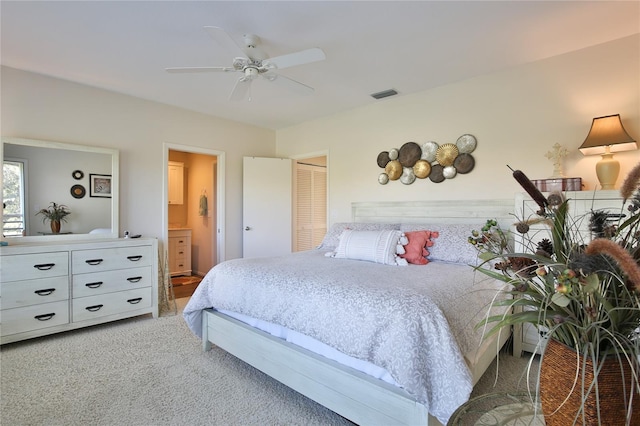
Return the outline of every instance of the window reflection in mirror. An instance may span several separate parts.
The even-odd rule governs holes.
[[[3,235],[6,237],[15,237],[26,235],[25,210],[25,180],[27,168],[27,160],[21,159],[11,159],[5,157],[3,167]]]

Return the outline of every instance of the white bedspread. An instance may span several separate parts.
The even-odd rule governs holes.
[[[426,406],[429,412],[445,424],[455,409],[467,400],[472,389],[472,377],[462,355],[473,351],[480,345],[481,335],[472,329],[487,311],[487,307],[495,293],[495,285],[477,275],[470,266],[436,262],[424,266],[412,265],[401,267],[344,259],[326,258],[323,250],[313,250],[280,257],[231,260],[215,266],[204,278],[184,310],[184,317],[192,331],[201,338],[201,310],[212,307],[236,312],[286,327],[314,338],[350,356],[367,361],[386,369],[405,390]]]

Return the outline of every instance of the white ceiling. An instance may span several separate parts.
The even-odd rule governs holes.
[[[376,102],[369,94],[392,88],[401,96],[617,39],[640,32],[640,2],[532,1],[241,1],[2,1],[0,5],[1,23],[1,65],[48,75],[183,108],[273,129],[281,128]],[[262,48],[272,57],[314,47],[323,49],[327,57],[325,61],[279,70],[281,74],[316,88],[311,96],[301,96],[262,79],[253,82],[251,101],[233,102],[227,99],[239,73],[168,74],[164,68],[186,66],[230,66],[234,55],[220,48],[204,30],[204,26],[221,26],[241,44],[243,33],[254,33],[262,39]]]

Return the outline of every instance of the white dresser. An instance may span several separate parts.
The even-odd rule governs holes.
[[[616,189],[609,191],[569,191],[563,193],[569,201],[568,215],[576,226],[572,231],[579,233],[585,244],[592,239],[589,229],[590,211],[605,210],[613,214],[626,213],[621,210],[623,205],[621,195]],[[544,346],[544,340],[541,346],[539,344],[544,334],[530,324],[524,324],[520,327],[514,327],[514,356],[520,356],[523,351],[539,353]],[[526,218],[534,218],[539,207],[527,194],[519,194],[516,196],[515,211],[517,219]],[[526,237],[536,243],[545,238],[552,240],[550,227],[542,224],[532,225]],[[515,232],[515,252],[526,252],[521,235]],[[546,197],[550,193],[544,193]]]
[[[157,241],[153,239],[108,239],[96,241],[43,244],[21,244],[13,246],[0,247],[0,344],[7,343],[150,313],[156,318],[158,314],[158,286]]]

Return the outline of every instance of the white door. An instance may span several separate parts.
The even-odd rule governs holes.
[[[273,256],[292,253],[292,159],[245,157],[243,163],[243,258]]]

